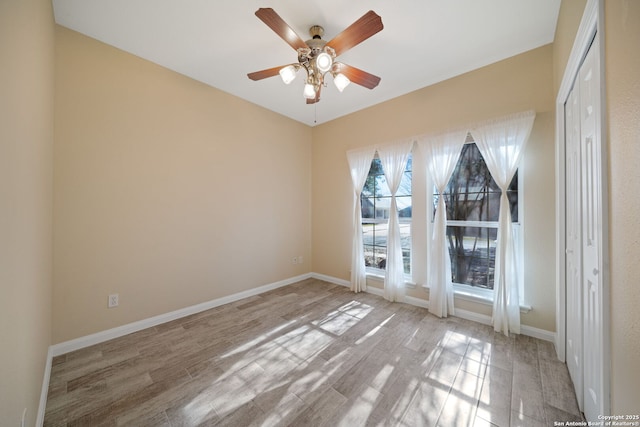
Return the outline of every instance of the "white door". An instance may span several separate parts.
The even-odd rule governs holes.
[[[581,132],[579,83],[572,90],[565,105],[565,122],[566,136],[565,156],[566,214],[565,227],[566,239],[566,336],[567,366],[573,382],[579,407],[583,408],[583,345],[582,276],[582,269],[581,238],[582,233],[581,216],[581,161],[580,152]]]
[[[579,73],[581,144],[582,206],[582,267],[583,317],[584,373],[583,377],[584,397],[584,412],[587,420],[596,421],[598,416],[605,413],[604,400],[609,398],[604,393],[604,319],[602,265],[602,190],[602,142],[600,136],[600,90],[599,59],[596,39],[586,56]]]

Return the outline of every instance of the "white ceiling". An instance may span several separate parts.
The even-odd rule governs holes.
[[[325,122],[537,47],[553,42],[560,0],[351,0],[296,0],[53,0],[56,23],[64,26],[311,126]],[[379,86],[371,90],[352,84],[341,94],[332,84],[323,90],[321,101],[315,105],[307,105],[302,95],[303,79],[298,78],[287,87],[278,76],[255,82],[247,79],[247,73],[296,62],[297,53],[253,14],[259,7],[271,7],[305,40],[309,39],[308,30],[311,25],[322,25],[325,31],[324,39],[328,41],[369,10],[373,10],[383,18],[383,30],[339,57],[340,61],[382,77]]]

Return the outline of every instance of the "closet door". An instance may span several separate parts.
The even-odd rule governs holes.
[[[583,371],[584,403],[584,412],[587,420],[597,421],[597,416],[604,414],[604,399],[608,399],[604,391],[604,319],[602,265],[603,226],[602,221],[602,145],[600,128],[600,90],[599,59],[596,39],[586,56],[579,73],[580,105],[582,200],[582,267],[583,320],[584,367]]]
[[[580,147],[581,143],[579,83],[572,90],[565,105],[565,148],[566,218],[565,222],[566,244],[566,347],[567,355],[566,359],[569,372],[573,381],[579,408],[583,409],[583,349],[582,272],[582,264],[581,237],[582,233],[581,216],[581,164]]]
[[[608,409],[608,396],[606,391],[605,374],[606,367],[604,329],[605,316],[604,283],[601,271],[603,263],[603,184],[602,177],[603,157],[600,124],[600,110],[601,106],[598,43],[597,37],[584,59],[565,105],[565,211],[566,331],[567,365],[574,385],[579,406],[588,421],[598,421],[598,416],[606,413]]]

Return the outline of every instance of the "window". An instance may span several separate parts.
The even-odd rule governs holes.
[[[388,224],[391,202],[391,195],[380,160],[377,155],[373,161],[361,195],[363,236],[365,265],[370,268],[386,269]],[[412,157],[410,154],[396,198],[400,226],[401,242],[405,273],[410,274],[411,244],[412,188]]]
[[[493,179],[478,148],[475,143],[467,143],[463,147],[459,160],[443,195],[447,209],[447,236],[452,268],[452,279],[454,283],[472,286],[492,290],[494,282],[495,255],[501,191]],[[518,176],[517,171],[506,193],[509,199],[512,222],[518,223]],[[438,196],[434,195],[434,213]]]

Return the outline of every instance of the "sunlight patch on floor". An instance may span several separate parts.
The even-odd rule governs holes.
[[[315,326],[335,335],[340,336],[360,321],[360,319],[341,312],[333,312],[321,319],[310,322]]]
[[[201,421],[207,418],[210,414],[210,413],[215,411],[209,402],[210,398],[208,394],[203,392],[187,404],[181,409],[183,417],[183,419],[188,420],[195,425],[199,425]]]
[[[342,426],[349,426],[364,425],[367,420],[373,411],[375,407],[376,402],[381,399],[382,395],[378,391],[371,387],[366,387],[364,391],[356,398],[346,412],[341,418],[337,425]]]
[[[261,343],[265,342],[270,337],[276,334],[292,325],[296,323],[295,319],[285,323],[284,323],[261,335],[237,347],[233,350],[228,352],[221,357],[223,358],[232,356],[242,352],[247,351]]]
[[[385,364],[385,365],[373,378],[371,382],[371,386],[380,391],[389,380],[395,368],[394,366],[389,364]]]
[[[352,301],[348,303],[337,309],[342,312],[358,318],[363,318],[375,308],[367,304],[356,301]]]

